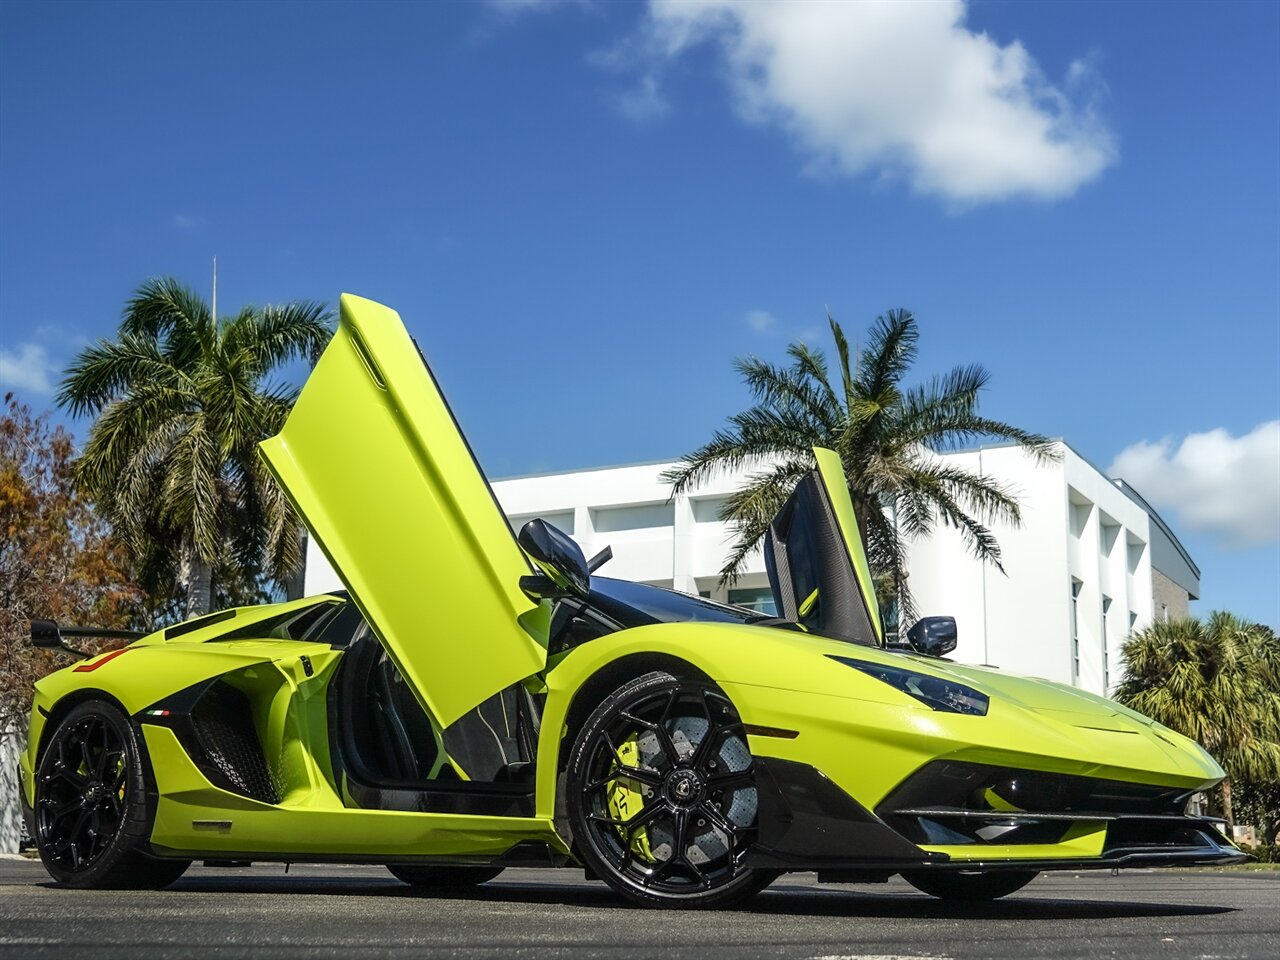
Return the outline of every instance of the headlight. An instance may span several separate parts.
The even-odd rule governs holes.
[[[935,710],[969,715],[986,716],[990,699],[981,692],[960,683],[926,675],[900,668],[829,654],[830,658],[860,671],[890,685]]]

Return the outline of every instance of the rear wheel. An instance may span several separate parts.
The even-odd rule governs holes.
[[[989,901],[1009,895],[1024,887],[1039,874],[1035,871],[976,871],[972,872],[937,872],[933,873],[913,872],[903,874],[904,879],[918,890],[939,899],[961,901]]]
[[[95,700],[76,705],[52,732],[37,769],[35,799],[36,845],[47,871],[58,883],[75,888],[112,888],[159,889],[177,880],[190,864],[190,860],[163,860],[148,856],[140,849],[149,835],[151,822],[141,750],[131,721],[112,704]]]
[[[742,724],[727,696],[707,683],[679,679],[665,672],[653,672],[624,685],[596,709],[578,735],[571,754],[566,782],[567,804],[575,842],[588,867],[616,891],[642,905],[682,907],[722,907],[737,903],[762,890],[777,874],[746,868],[743,859],[756,833],[757,797],[751,758]]]
[[[387,868],[397,879],[419,888],[444,892],[452,889],[475,886],[496,878],[503,871],[501,867],[436,866],[430,865],[390,864]]]

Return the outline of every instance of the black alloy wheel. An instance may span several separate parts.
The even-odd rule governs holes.
[[[724,907],[741,901],[765,888],[777,874],[745,867],[745,855],[755,837],[758,801],[751,758],[744,729],[732,704],[722,692],[705,682],[679,679],[665,672],[654,672],[627,683],[598,707],[580,731],[572,751],[566,780],[567,802],[575,844],[589,868],[616,891],[638,903],[651,906]]]
[[[149,834],[151,822],[141,753],[132,724],[116,707],[101,701],[88,701],[73,708],[52,732],[37,766],[35,800],[36,845],[47,871],[60,884],[80,888],[161,888],[178,879],[191,863],[187,860],[163,860],[148,856],[140,849]]]
[[[1024,887],[1039,875],[1037,871],[943,871],[932,872],[916,871],[903,874],[904,879],[918,890],[936,898],[945,900],[974,902],[991,901],[1011,894]]]
[[[390,864],[386,867],[398,879],[417,888],[441,893],[456,889],[477,886],[495,878],[504,871],[502,867],[475,866],[453,866],[406,864]]]

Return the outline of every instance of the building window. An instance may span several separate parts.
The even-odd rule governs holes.
[[[1103,685],[1104,695],[1110,691],[1109,667],[1109,650],[1108,615],[1112,602],[1110,597],[1103,596],[1102,603],[1101,638]]]
[[[728,594],[728,603],[735,605],[745,607],[764,615],[772,617],[777,615],[776,603],[771,588],[759,588],[731,589]]]
[[[1073,578],[1070,587],[1070,618],[1072,665],[1072,683],[1078,681],[1080,673],[1080,651],[1078,625],[1078,600],[1082,587],[1082,581]]]
[[[712,522],[721,522],[722,514],[728,499],[727,497],[716,497],[714,498],[698,498],[691,501],[695,522],[701,523]]]
[[[1128,623],[1129,632],[1131,633],[1135,631],[1138,615],[1132,611],[1129,612]]]
[[[674,520],[673,505],[669,502],[616,507],[593,508],[591,512],[594,531],[602,533],[672,527]]]
[[[534,519],[542,519],[550,525],[571,536],[575,533],[574,521],[576,516],[573,510],[536,514],[514,515],[507,518],[512,530],[518,534],[525,524]]]

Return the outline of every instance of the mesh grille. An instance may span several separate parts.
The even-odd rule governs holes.
[[[273,805],[281,800],[272,778],[253,724],[250,702],[244,692],[219,682],[212,686],[200,700],[192,714],[192,721],[196,737],[210,764],[233,791]]]

